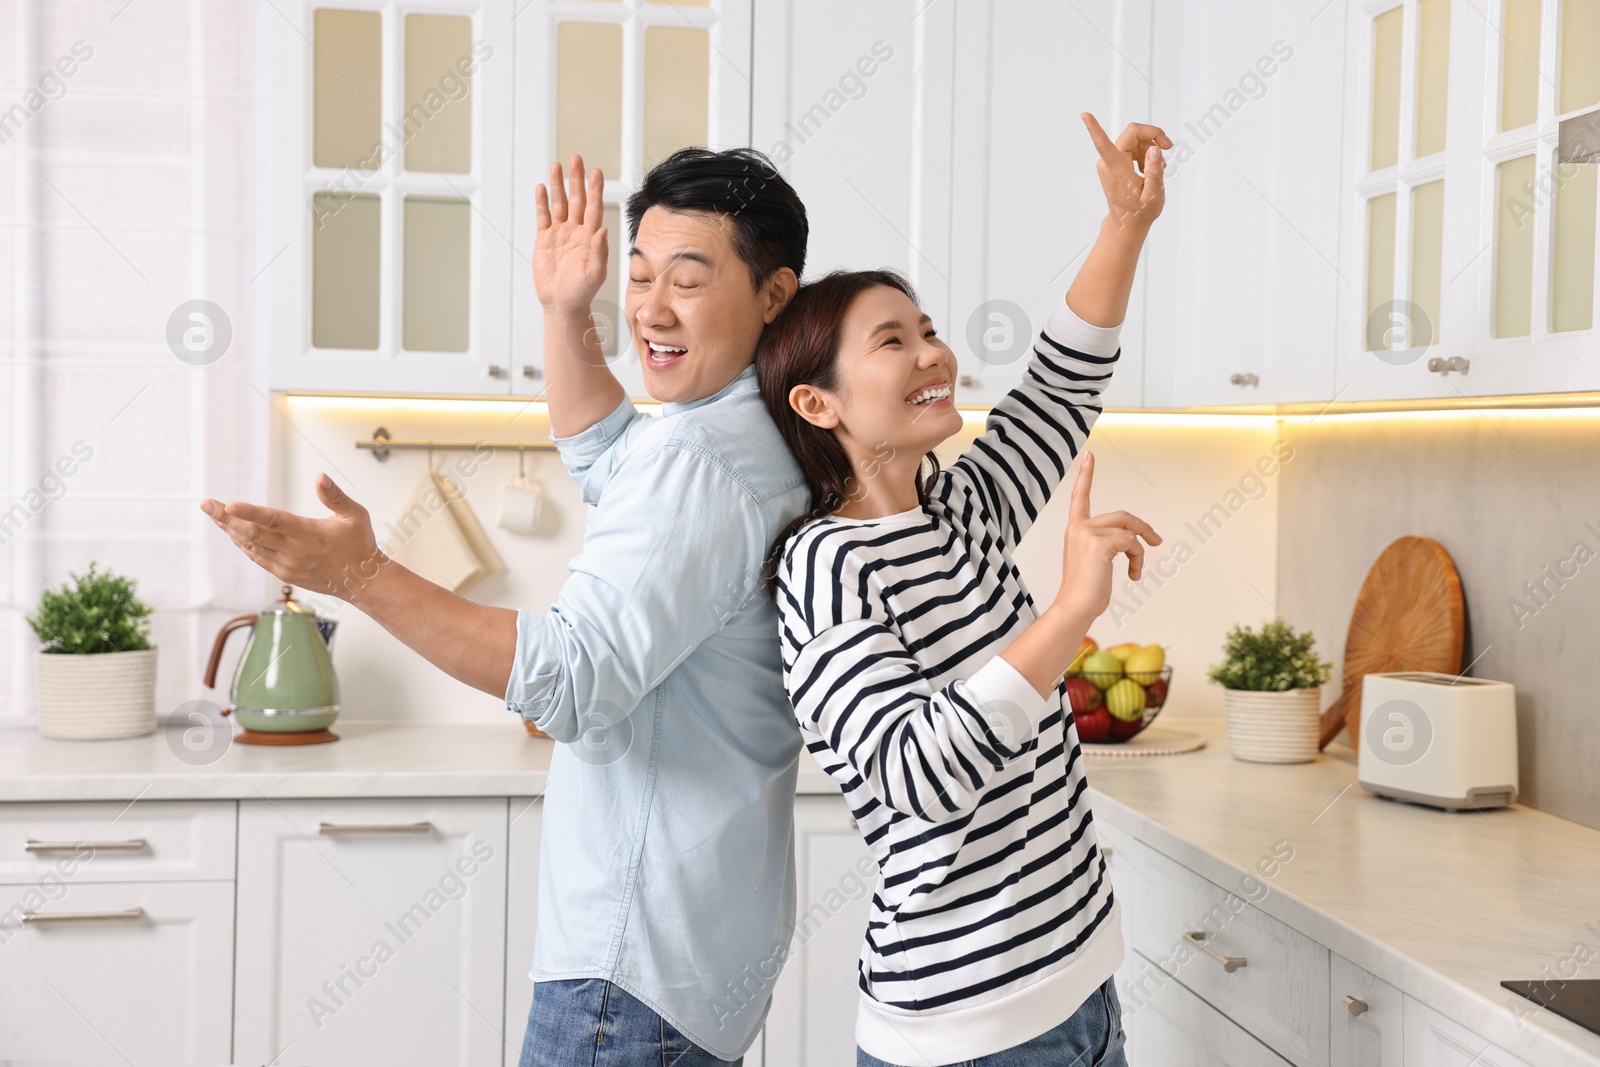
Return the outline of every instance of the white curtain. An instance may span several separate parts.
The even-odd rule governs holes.
[[[156,607],[151,637],[159,648],[157,711],[208,695],[199,679],[212,636],[225,618],[261,607],[264,580],[196,508],[201,497],[264,500],[271,405],[251,380],[274,249],[267,248],[259,192],[263,180],[264,82],[254,44],[265,5],[195,0],[0,0],[0,670],[0,721],[31,720],[35,637],[24,621],[41,591],[94,562],[137,579],[139,592]],[[202,366],[179,359],[168,342],[168,322],[181,305],[200,298],[221,307],[233,336],[223,356]]]

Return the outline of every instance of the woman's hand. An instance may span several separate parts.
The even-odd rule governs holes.
[[[1068,524],[1064,541],[1063,578],[1054,606],[1062,610],[1067,617],[1081,621],[1085,627],[1106,610],[1110,602],[1114,561],[1119,554],[1127,556],[1129,578],[1137,582],[1142,575],[1145,543],[1153,546],[1162,544],[1162,539],[1147,522],[1124,511],[1090,516],[1090,497],[1095,461],[1093,453],[1084,452],[1071,495]]]
[[[603,222],[603,176],[599,169],[590,171],[585,182],[582,158],[574,154],[569,162],[565,187],[560,164],[552,164],[548,189],[542,182],[535,189],[536,237],[533,261],[537,297],[547,309],[586,314],[605,280],[608,256],[607,235]]]
[[[1096,167],[1108,204],[1110,219],[1118,229],[1130,230],[1141,239],[1164,207],[1164,178],[1165,162],[1161,150],[1174,147],[1170,137],[1157,126],[1131,122],[1113,143],[1092,114],[1086,112],[1081,115],[1100,158]]]

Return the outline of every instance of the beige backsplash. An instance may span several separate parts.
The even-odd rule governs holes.
[[[1473,676],[1513,682],[1518,691],[1520,782],[1524,803],[1600,829],[1600,710],[1600,561],[1600,420],[1590,413],[1441,414],[1287,421],[1282,430],[1296,457],[1285,468],[1279,517],[1278,605],[1292,622],[1315,628],[1329,656],[1340,659],[1354,599],[1370,566],[1385,546],[1403,535],[1435,538],[1450,552],[1461,575],[1468,615],[1467,659]],[[1535,600],[1529,583],[1546,585]]]

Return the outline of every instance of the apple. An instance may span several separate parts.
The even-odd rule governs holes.
[[[1124,678],[1116,682],[1105,691],[1105,699],[1106,707],[1112,717],[1126,721],[1141,718],[1146,706],[1146,694],[1144,688],[1131,679]]]
[[[1098,742],[1105,739],[1113,729],[1115,722],[1102,706],[1086,712],[1074,711],[1074,718],[1079,740],[1087,743]]]
[[[1115,740],[1125,740],[1133,736],[1143,728],[1143,719],[1123,720],[1115,718],[1110,718],[1109,737]]]
[[[1107,650],[1121,662],[1126,663],[1128,658],[1143,647],[1136,643],[1128,642],[1112,646]]]
[[[1106,689],[1123,675],[1122,661],[1108,650],[1099,650],[1086,657],[1081,668],[1081,674],[1101,689]]]
[[[1099,647],[1092,637],[1086,636],[1080,641],[1079,649],[1067,669],[1068,672],[1081,671],[1081,665],[1088,655],[1098,651]]]
[[[1147,707],[1160,709],[1164,704],[1168,693],[1168,681],[1158,678],[1146,687],[1147,701]]]
[[[1076,675],[1066,680],[1066,691],[1073,711],[1079,713],[1091,711],[1102,706],[1103,698],[1101,690],[1086,678]]]
[[[1152,644],[1138,649],[1125,659],[1124,668],[1128,677],[1142,685],[1148,686],[1158,680],[1165,663],[1165,654],[1162,646]]]

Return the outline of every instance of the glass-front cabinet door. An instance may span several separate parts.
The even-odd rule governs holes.
[[[513,232],[517,252],[512,289],[513,392],[535,396],[543,393],[543,321],[535,290],[531,260],[535,237],[534,187],[547,179],[550,164],[577,154],[604,173],[604,219],[609,241],[608,278],[593,305],[594,327],[607,360],[631,396],[646,398],[640,367],[623,311],[628,241],[624,204],[649,168],[679,148],[698,145],[725,148],[749,144],[751,84],[750,0],[518,0],[514,29],[518,60],[515,99],[516,190]]]
[[[1339,399],[1351,401],[1551,393],[1600,389],[1600,354],[1593,326],[1596,295],[1596,165],[1555,163],[1559,119],[1600,105],[1600,0],[1494,0],[1485,7],[1453,0],[1382,0],[1352,7],[1349,30],[1352,96],[1345,135],[1347,292],[1340,332]]]
[[[272,260],[256,281],[269,287],[272,304],[269,386],[280,389],[374,393],[505,394],[510,376],[511,91],[514,61],[510,0],[448,0],[426,4],[342,2],[268,5],[261,24],[272,62],[269,195],[272,205]]]

